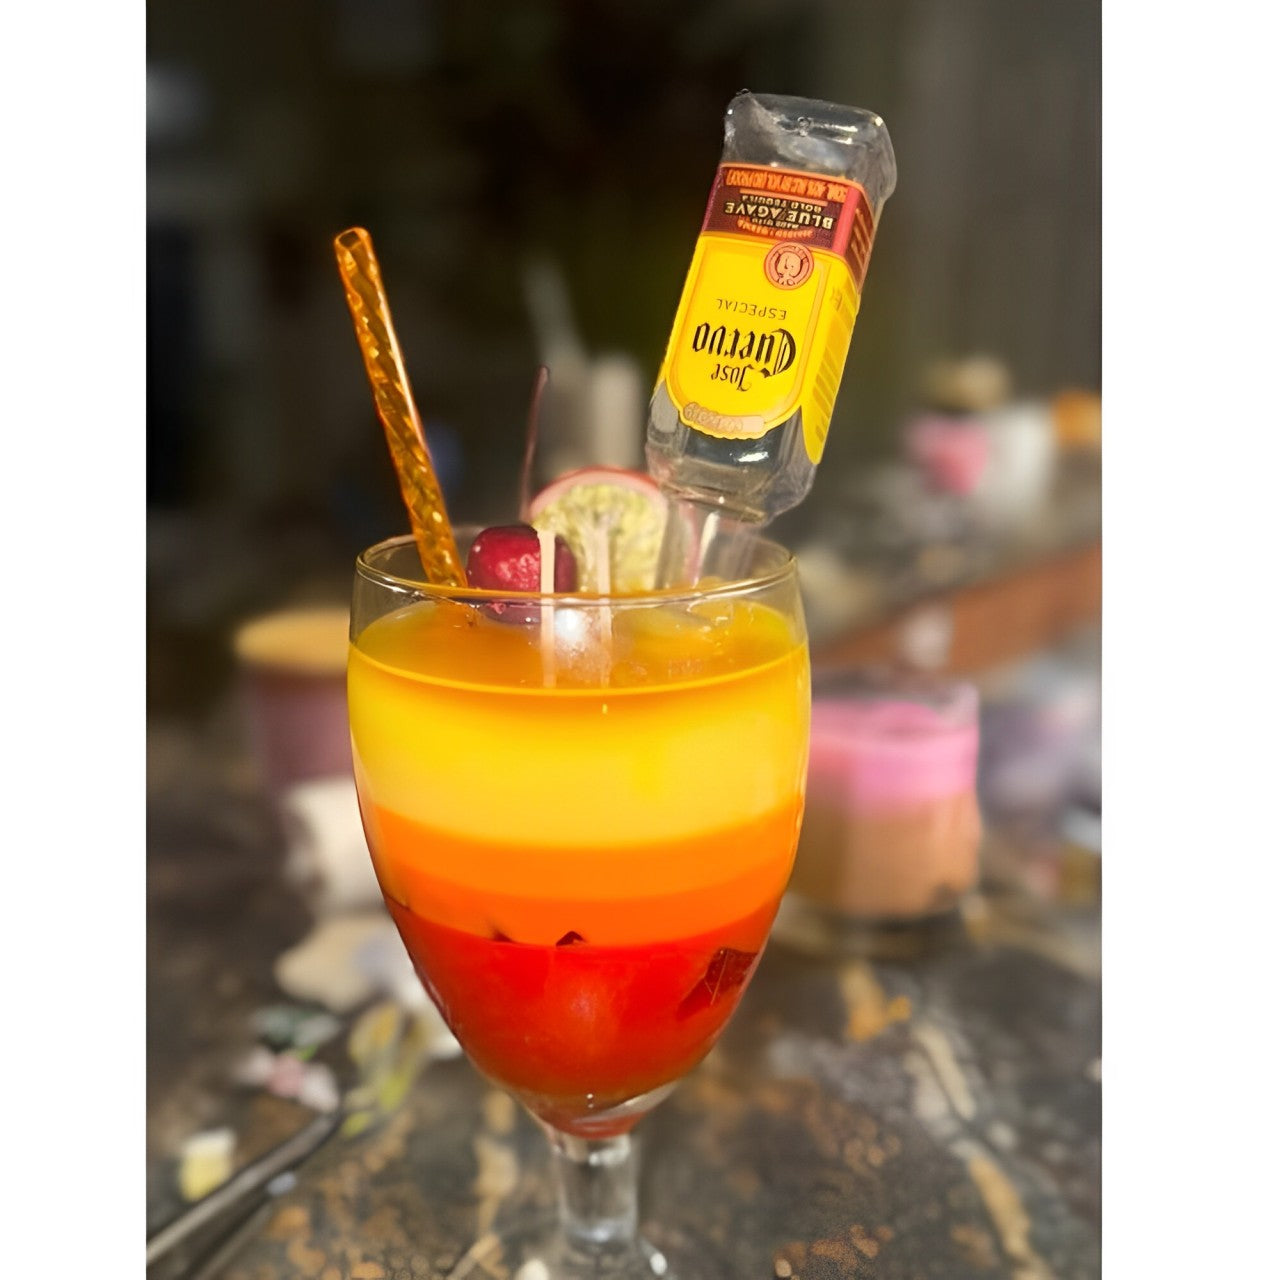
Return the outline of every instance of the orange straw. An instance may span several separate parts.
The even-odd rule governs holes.
[[[466,576],[430,457],[395,334],[377,260],[368,232],[356,226],[339,234],[334,241],[335,254],[376,407],[384,428],[427,581],[437,585],[466,586]]]

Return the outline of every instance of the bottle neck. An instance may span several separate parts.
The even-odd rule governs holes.
[[[731,512],[715,502],[681,493],[668,492],[668,514],[659,560],[657,587],[672,587],[690,585],[708,577],[735,581],[749,573],[751,537],[763,526],[764,520],[739,511]]]

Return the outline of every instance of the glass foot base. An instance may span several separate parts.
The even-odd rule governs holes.
[[[646,1115],[676,1088],[674,1081],[602,1110],[591,1110],[582,1105],[568,1105],[561,1099],[548,1098],[530,1093],[515,1093],[526,1108],[551,1136],[557,1131],[586,1141],[605,1140],[630,1132],[638,1120]]]
[[[672,1268],[664,1254],[645,1240],[573,1243],[560,1235],[553,1220],[549,1217],[512,1228],[505,1228],[486,1234],[471,1247],[446,1275],[446,1280],[698,1280]]]

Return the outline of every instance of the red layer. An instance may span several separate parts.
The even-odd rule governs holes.
[[[604,946],[581,943],[570,933],[560,945],[546,946],[481,937],[424,920],[388,898],[388,906],[423,983],[470,1058],[483,1073],[522,1096],[538,1115],[570,1131],[589,1123],[592,1116],[682,1077],[708,1052],[736,1006],[766,940],[777,907],[773,900],[745,919],[707,933],[648,945]]]

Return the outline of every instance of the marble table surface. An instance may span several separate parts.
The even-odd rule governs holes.
[[[988,893],[971,904],[963,928],[934,948],[893,959],[815,956],[775,937],[721,1043],[640,1127],[642,1227],[655,1242],[697,1261],[706,1280],[875,1278],[879,1280],[1085,1280],[1100,1272],[1100,995],[1097,903],[1065,906]],[[178,1155],[194,1132],[222,1127],[232,1132],[239,1165],[300,1129],[314,1114],[294,1100],[233,1084],[236,1064],[255,1043],[254,1012],[281,1003],[278,957],[309,935],[312,910],[282,874],[280,828],[224,720],[197,727],[167,721],[149,727],[148,1233],[179,1210]],[[547,1203],[543,1139],[533,1123],[458,1057],[428,1058],[396,1100],[356,1132],[341,1132],[301,1165],[291,1186],[256,1213],[215,1273],[229,1280],[441,1280],[449,1274],[500,1277],[474,1248],[489,1227]]]

